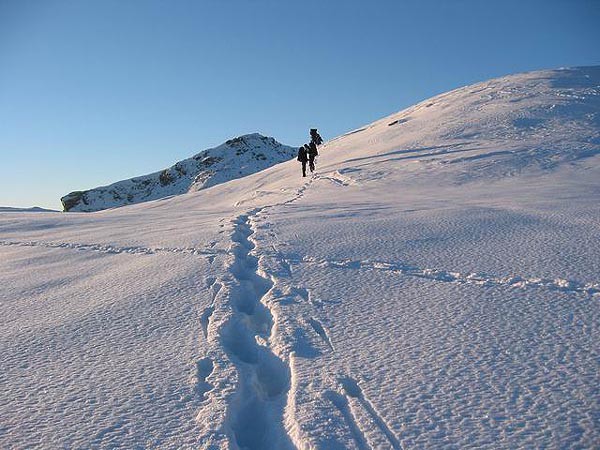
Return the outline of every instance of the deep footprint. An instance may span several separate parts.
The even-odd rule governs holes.
[[[197,374],[196,389],[196,393],[201,397],[202,401],[206,400],[206,393],[214,387],[206,381],[207,379],[212,373],[214,369],[214,365],[212,361],[208,358],[203,358],[197,362],[196,366]]]

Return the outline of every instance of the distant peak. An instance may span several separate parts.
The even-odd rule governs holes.
[[[61,198],[65,211],[74,211],[87,212],[128,205],[200,190],[263,170],[273,165],[292,159],[295,154],[295,149],[280,143],[273,138],[256,133],[250,133],[233,138],[218,146],[204,150],[191,157],[176,163],[172,166],[160,171],[116,182],[110,185],[82,191],[74,191]]]
[[[250,133],[233,138],[226,141],[225,144],[231,146],[237,146],[246,145],[250,143],[256,143],[258,142],[269,145],[277,145],[275,146],[282,145],[272,137],[265,136],[259,133]]]
[[[250,133],[238,136],[238,137],[232,139],[261,139],[270,138],[268,137],[256,132],[254,133]]]

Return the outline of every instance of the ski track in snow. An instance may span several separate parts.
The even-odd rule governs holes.
[[[349,404],[353,398],[364,410],[370,419],[387,439],[392,449],[397,450],[403,449],[399,441],[383,418],[382,418],[368,398],[364,395],[358,383],[353,379],[349,377],[344,377],[339,380],[343,390],[347,398]]]
[[[340,412],[359,450],[370,450],[371,448],[367,442],[365,435],[358,425],[357,420],[350,407],[347,396],[332,390],[327,390],[324,394],[324,398],[328,399]]]

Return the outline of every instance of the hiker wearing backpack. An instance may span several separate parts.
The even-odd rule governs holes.
[[[314,143],[316,147],[317,146],[323,144],[323,140],[319,134],[316,128],[314,129],[310,129],[311,143]]]
[[[306,146],[300,146],[298,150],[297,160],[302,163],[302,169],[303,177],[306,177],[306,165],[308,161],[308,153],[305,147]]]

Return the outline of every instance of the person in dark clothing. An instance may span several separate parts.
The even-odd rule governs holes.
[[[315,168],[315,159],[318,154],[316,143],[311,141],[311,143],[304,146],[308,149],[307,150],[309,163],[309,167],[311,172],[314,172]]]
[[[317,146],[322,144],[323,142],[323,140],[316,129],[310,129],[311,142],[315,144]]]
[[[308,161],[308,153],[305,147],[306,146],[301,146],[300,148],[299,146],[297,160],[302,163],[302,169],[303,177],[306,177],[306,165]]]

